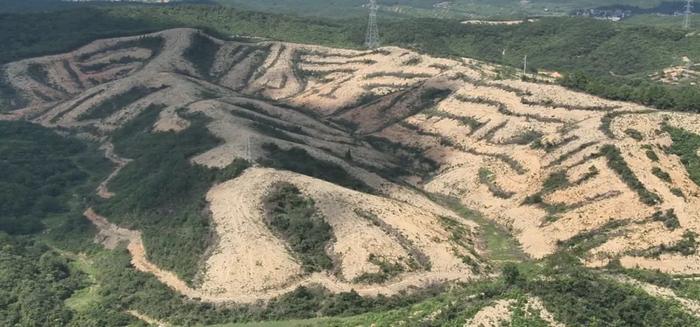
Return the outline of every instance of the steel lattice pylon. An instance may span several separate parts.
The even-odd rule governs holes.
[[[365,41],[365,45],[370,49],[374,49],[378,48],[380,44],[378,28],[376,18],[377,20],[377,15],[378,5],[376,4],[376,0],[370,0],[368,7],[370,11],[367,32]]]

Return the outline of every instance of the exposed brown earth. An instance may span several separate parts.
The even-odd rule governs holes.
[[[679,158],[664,151],[672,142],[662,123],[699,134],[699,116],[658,111],[633,104],[606,100],[548,84],[496,79],[496,67],[470,59],[457,60],[434,58],[393,46],[369,52],[275,42],[245,43],[212,39],[219,47],[208,72],[203,73],[183,56],[197,30],[175,29],[148,35],[163,38],[163,48],[157,51],[136,44],[140,37],[99,40],[70,53],[20,61],[6,65],[1,72],[29,105],[2,113],[1,119],[27,119],[47,126],[86,131],[106,142],[113,131],[145,110],[162,110],[152,132],[179,131],[189,128],[188,114],[202,113],[212,120],[206,127],[224,143],[190,159],[193,164],[222,168],[237,158],[257,159],[266,155],[261,145],[273,142],[282,149],[301,148],[316,158],[334,163],[379,192],[374,197],[294,174],[254,169],[237,179],[214,187],[210,192],[218,236],[227,242],[207,261],[206,274],[211,274],[202,289],[180,289],[146,259],[142,243],[133,240],[134,236],[95,218],[92,222],[142,248],[132,251],[137,268],[156,274],[162,281],[186,294],[214,301],[252,301],[282,293],[297,285],[319,283],[334,291],[354,288],[362,294],[387,293],[435,279],[465,279],[479,276],[457,261],[435,222],[437,216],[455,216],[426,197],[421,191],[452,197],[512,231],[526,253],[537,259],[556,252],[561,243],[592,230],[607,234],[607,240],[587,252],[586,264],[599,267],[618,257],[624,266],[657,269],[676,274],[700,274],[700,255],[662,254],[659,258],[643,257],[645,250],[677,243],[685,231],[700,232],[699,187],[692,181]],[[299,267],[282,243],[259,225],[260,204],[269,180],[295,181],[304,193],[316,199],[339,237],[331,253],[342,257],[341,277],[319,274],[300,276]],[[365,255],[380,248],[389,259],[407,254],[385,231],[361,227],[355,209],[361,201],[385,222],[400,229],[434,260],[433,271],[407,273],[382,286],[363,286],[344,281],[374,269]],[[615,145],[628,168],[648,191],[659,196],[657,203],[646,204],[600,153],[605,145]],[[265,248],[275,265],[257,264],[251,257],[262,256],[258,249],[236,252],[236,244],[246,241],[228,228],[243,228]],[[671,208],[677,216],[681,227],[670,229],[650,217]],[[104,105],[136,88],[149,91],[112,109]],[[46,80],[28,74],[29,65],[42,65],[48,74]],[[548,176],[562,171],[567,180],[545,189]],[[246,263],[240,271],[217,270],[233,259]],[[106,147],[106,155],[120,167],[129,164]],[[110,197],[107,185],[118,169],[97,189],[100,197]],[[651,172],[656,167],[670,173],[671,184]],[[260,124],[274,126],[284,137],[261,130]],[[649,147],[660,157],[657,162],[644,155]],[[386,177],[386,171],[396,171],[405,168],[403,176]],[[217,202],[219,193],[230,195],[225,202]],[[435,166],[417,160],[417,156],[431,159]],[[249,297],[240,297],[235,288],[245,289]],[[463,224],[477,233],[479,229],[460,219]],[[103,235],[106,244],[113,246],[112,238]],[[426,235],[418,235],[411,230],[426,230]],[[354,237],[366,238],[359,247]],[[243,185],[236,183],[257,176]],[[271,269],[278,273],[261,276]],[[398,213],[407,215],[399,222]]]

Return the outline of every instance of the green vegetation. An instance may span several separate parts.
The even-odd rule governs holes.
[[[52,215],[76,215],[80,219],[80,212],[73,212],[70,203],[84,201],[79,197],[88,193],[85,188],[87,183],[95,183],[95,178],[111,166],[92,147],[75,139],[61,137],[53,131],[44,128],[40,126],[24,122],[10,122],[0,121],[0,171],[4,172],[0,176],[0,230],[12,234],[26,234],[35,233],[44,228],[42,220]]]
[[[520,245],[514,237],[506,230],[492,221],[482,216],[477,212],[470,209],[461,204],[458,198],[452,198],[434,194],[430,194],[431,199],[449,208],[464,219],[476,222],[480,227],[481,232],[478,236],[483,238],[486,248],[488,258],[496,263],[516,261],[527,261],[527,256],[522,250]],[[459,238],[460,233],[456,236]]]
[[[151,94],[167,88],[169,86],[154,87],[136,86],[124,92],[102,102],[88,111],[83,113],[78,116],[78,120],[101,119],[105,118],[122,109]]]
[[[190,45],[183,54],[184,58],[191,62],[200,75],[205,78],[211,78],[211,71],[216,55],[221,46],[208,37],[201,33],[194,34]]]
[[[304,149],[294,147],[288,150],[282,149],[274,143],[265,143],[262,147],[266,152],[266,156],[258,161],[264,166],[279,169],[288,170],[323,180],[362,192],[371,193],[377,192],[362,181],[351,175],[341,166],[333,162],[317,159],[311,155]]]
[[[481,268],[480,263],[475,260],[481,259],[475,249],[476,245],[473,241],[472,234],[469,228],[451,218],[442,216],[440,219],[441,224],[450,235],[449,239],[452,244],[453,251],[456,256],[460,257],[465,264],[467,264],[477,273],[481,272]],[[469,253],[469,255],[463,254],[465,251]]]
[[[667,125],[663,129],[669,133],[673,141],[673,143],[669,150],[668,150],[670,154],[674,154],[680,157],[681,161],[688,172],[690,177],[696,184],[700,185],[700,156],[698,156],[698,150],[700,150],[700,135],[695,134],[682,129],[672,127]]]
[[[275,186],[265,200],[266,214],[266,223],[287,242],[296,255],[301,259],[303,269],[308,273],[331,269],[333,265],[332,259],[326,253],[326,248],[333,237],[331,227],[317,211],[312,199],[304,197],[297,187],[287,183],[283,183]]]
[[[661,211],[656,212],[652,217],[653,220],[662,222],[666,228],[673,230],[680,227],[680,223],[676,214],[675,213],[674,209],[668,209],[665,213]]]
[[[27,66],[27,74],[33,79],[41,83],[46,85],[50,84],[48,73],[44,65],[34,63]]]
[[[686,256],[694,255],[697,251],[698,247],[698,243],[697,239],[698,235],[694,232],[690,230],[686,230],[683,234],[680,240],[671,245],[662,244],[658,246],[648,249],[642,254],[647,257],[657,257],[664,253],[679,254]]]
[[[661,109],[673,110],[698,113],[698,103],[700,103],[700,92],[696,87],[689,85],[676,86],[649,81],[642,77],[630,78],[600,75],[578,71],[564,75],[560,83],[569,88],[582,91],[614,100],[630,101]]]
[[[670,189],[671,193],[678,197],[685,198],[685,196],[683,192],[680,188],[675,187]]]
[[[67,326],[74,318],[75,314],[63,302],[79,289],[85,286],[86,280],[84,274],[73,268],[69,261],[58,253],[40,242],[28,239],[14,238],[4,233],[0,232],[0,293],[0,324],[6,326],[47,326],[56,325]]]
[[[381,284],[402,273],[407,269],[399,262],[391,262],[385,258],[371,253],[368,258],[369,262],[379,267],[379,272],[366,272],[354,278],[353,282],[359,283],[376,284]]]
[[[645,149],[645,153],[648,158],[654,162],[658,162],[659,161],[659,157],[658,156],[651,146],[652,145],[645,145],[641,148]]]
[[[142,231],[149,259],[160,266],[175,272],[185,280],[191,280],[199,268],[198,264],[210,241],[211,227],[209,218],[206,214],[204,195],[215,182],[233,178],[247,167],[247,163],[238,159],[224,169],[208,169],[198,165],[193,165],[188,161],[191,157],[217,145],[220,141],[210,134],[205,126],[206,120],[200,116],[189,117],[193,125],[181,132],[150,133],[151,127],[159,115],[160,107],[152,107],[145,109],[142,114],[115,132],[112,138],[116,154],[134,160],[124,168],[109,185],[110,190],[116,193],[114,197],[97,205],[96,210],[118,225]]]
[[[164,28],[166,25],[148,21],[130,18],[126,15],[118,16],[112,15],[107,11],[94,7],[87,7],[78,9],[48,12],[0,14],[0,36],[3,46],[0,50],[0,64],[32,56],[37,56],[62,52],[74,49],[96,39],[118,36],[142,34]]]
[[[656,194],[648,190],[636,176],[632,170],[628,166],[618,148],[612,145],[606,145],[601,148],[601,153],[607,157],[609,167],[619,175],[623,182],[625,182],[632,190],[637,192],[642,203],[652,206],[661,203],[662,199]]]
[[[388,178],[396,177],[413,173],[419,176],[424,176],[434,171],[438,168],[438,164],[433,160],[425,157],[423,149],[406,145],[383,138],[372,135],[364,136],[364,140],[368,142],[372,147],[380,151],[391,154],[398,159],[397,163],[399,167],[382,172],[381,175]]]
[[[497,184],[495,180],[495,175],[488,168],[482,167],[478,171],[479,182],[487,186],[490,192],[495,196],[504,199],[508,199],[512,197],[515,193],[504,190]]]
[[[573,184],[568,180],[568,176],[564,170],[552,172],[544,182],[542,189],[538,192],[525,198],[523,202],[524,205],[538,205],[547,211],[548,216],[545,217],[545,221],[550,223],[559,219],[558,215],[570,209],[568,205],[561,203],[547,203],[543,200],[545,196],[561,189],[571,186]],[[581,180],[576,182],[577,184],[598,174],[597,169],[592,166],[588,173],[581,178]]]
[[[615,99],[633,101],[665,109],[693,111],[700,101],[700,91],[690,86],[666,85],[648,80],[649,74],[681,62],[681,56],[697,57],[700,53],[700,45],[679,28],[668,28],[626,25],[590,19],[589,18],[542,18],[535,22],[511,25],[462,24],[457,20],[427,18],[386,20],[382,25],[382,39],[385,44],[409,47],[434,55],[468,57],[519,67],[523,56],[527,53],[531,68],[554,70],[566,73],[562,83],[568,87]],[[0,63],[26,57],[69,50],[96,38],[124,34],[131,34],[178,26],[200,27],[220,35],[247,35],[301,43],[310,43],[336,47],[361,48],[364,40],[363,33],[366,22],[364,17],[339,20],[308,18],[277,14],[251,12],[228,8],[203,5],[142,6],[134,5],[118,5],[93,7],[47,13],[3,14],[0,20],[0,40],[4,46],[0,51]]]
[[[662,168],[657,167],[653,167],[652,169],[652,173],[660,179],[668,183],[671,183],[672,181],[671,176],[666,172],[661,169]]]
[[[624,131],[625,135],[626,134],[630,137],[638,141],[642,141],[644,137],[643,136],[640,132],[634,129],[629,128]]]

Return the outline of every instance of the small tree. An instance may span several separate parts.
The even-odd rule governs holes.
[[[503,277],[506,284],[509,285],[515,285],[519,283],[522,279],[522,277],[517,266],[516,265],[512,263],[508,263],[503,267],[502,272]]]

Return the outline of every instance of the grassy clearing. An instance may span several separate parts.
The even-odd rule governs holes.
[[[477,212],[470,209],[461,204],[458,199],[435,194],[429,196],[435,201],[449,208],[463,218],[477,223],[481,229],[481,236],[484,240],[485,247],[488,254],[488,258],[497,263],[519,261],[524,261],[529,258],[522,250],[520,245],[514,237],[500,226],[484,217]]]

